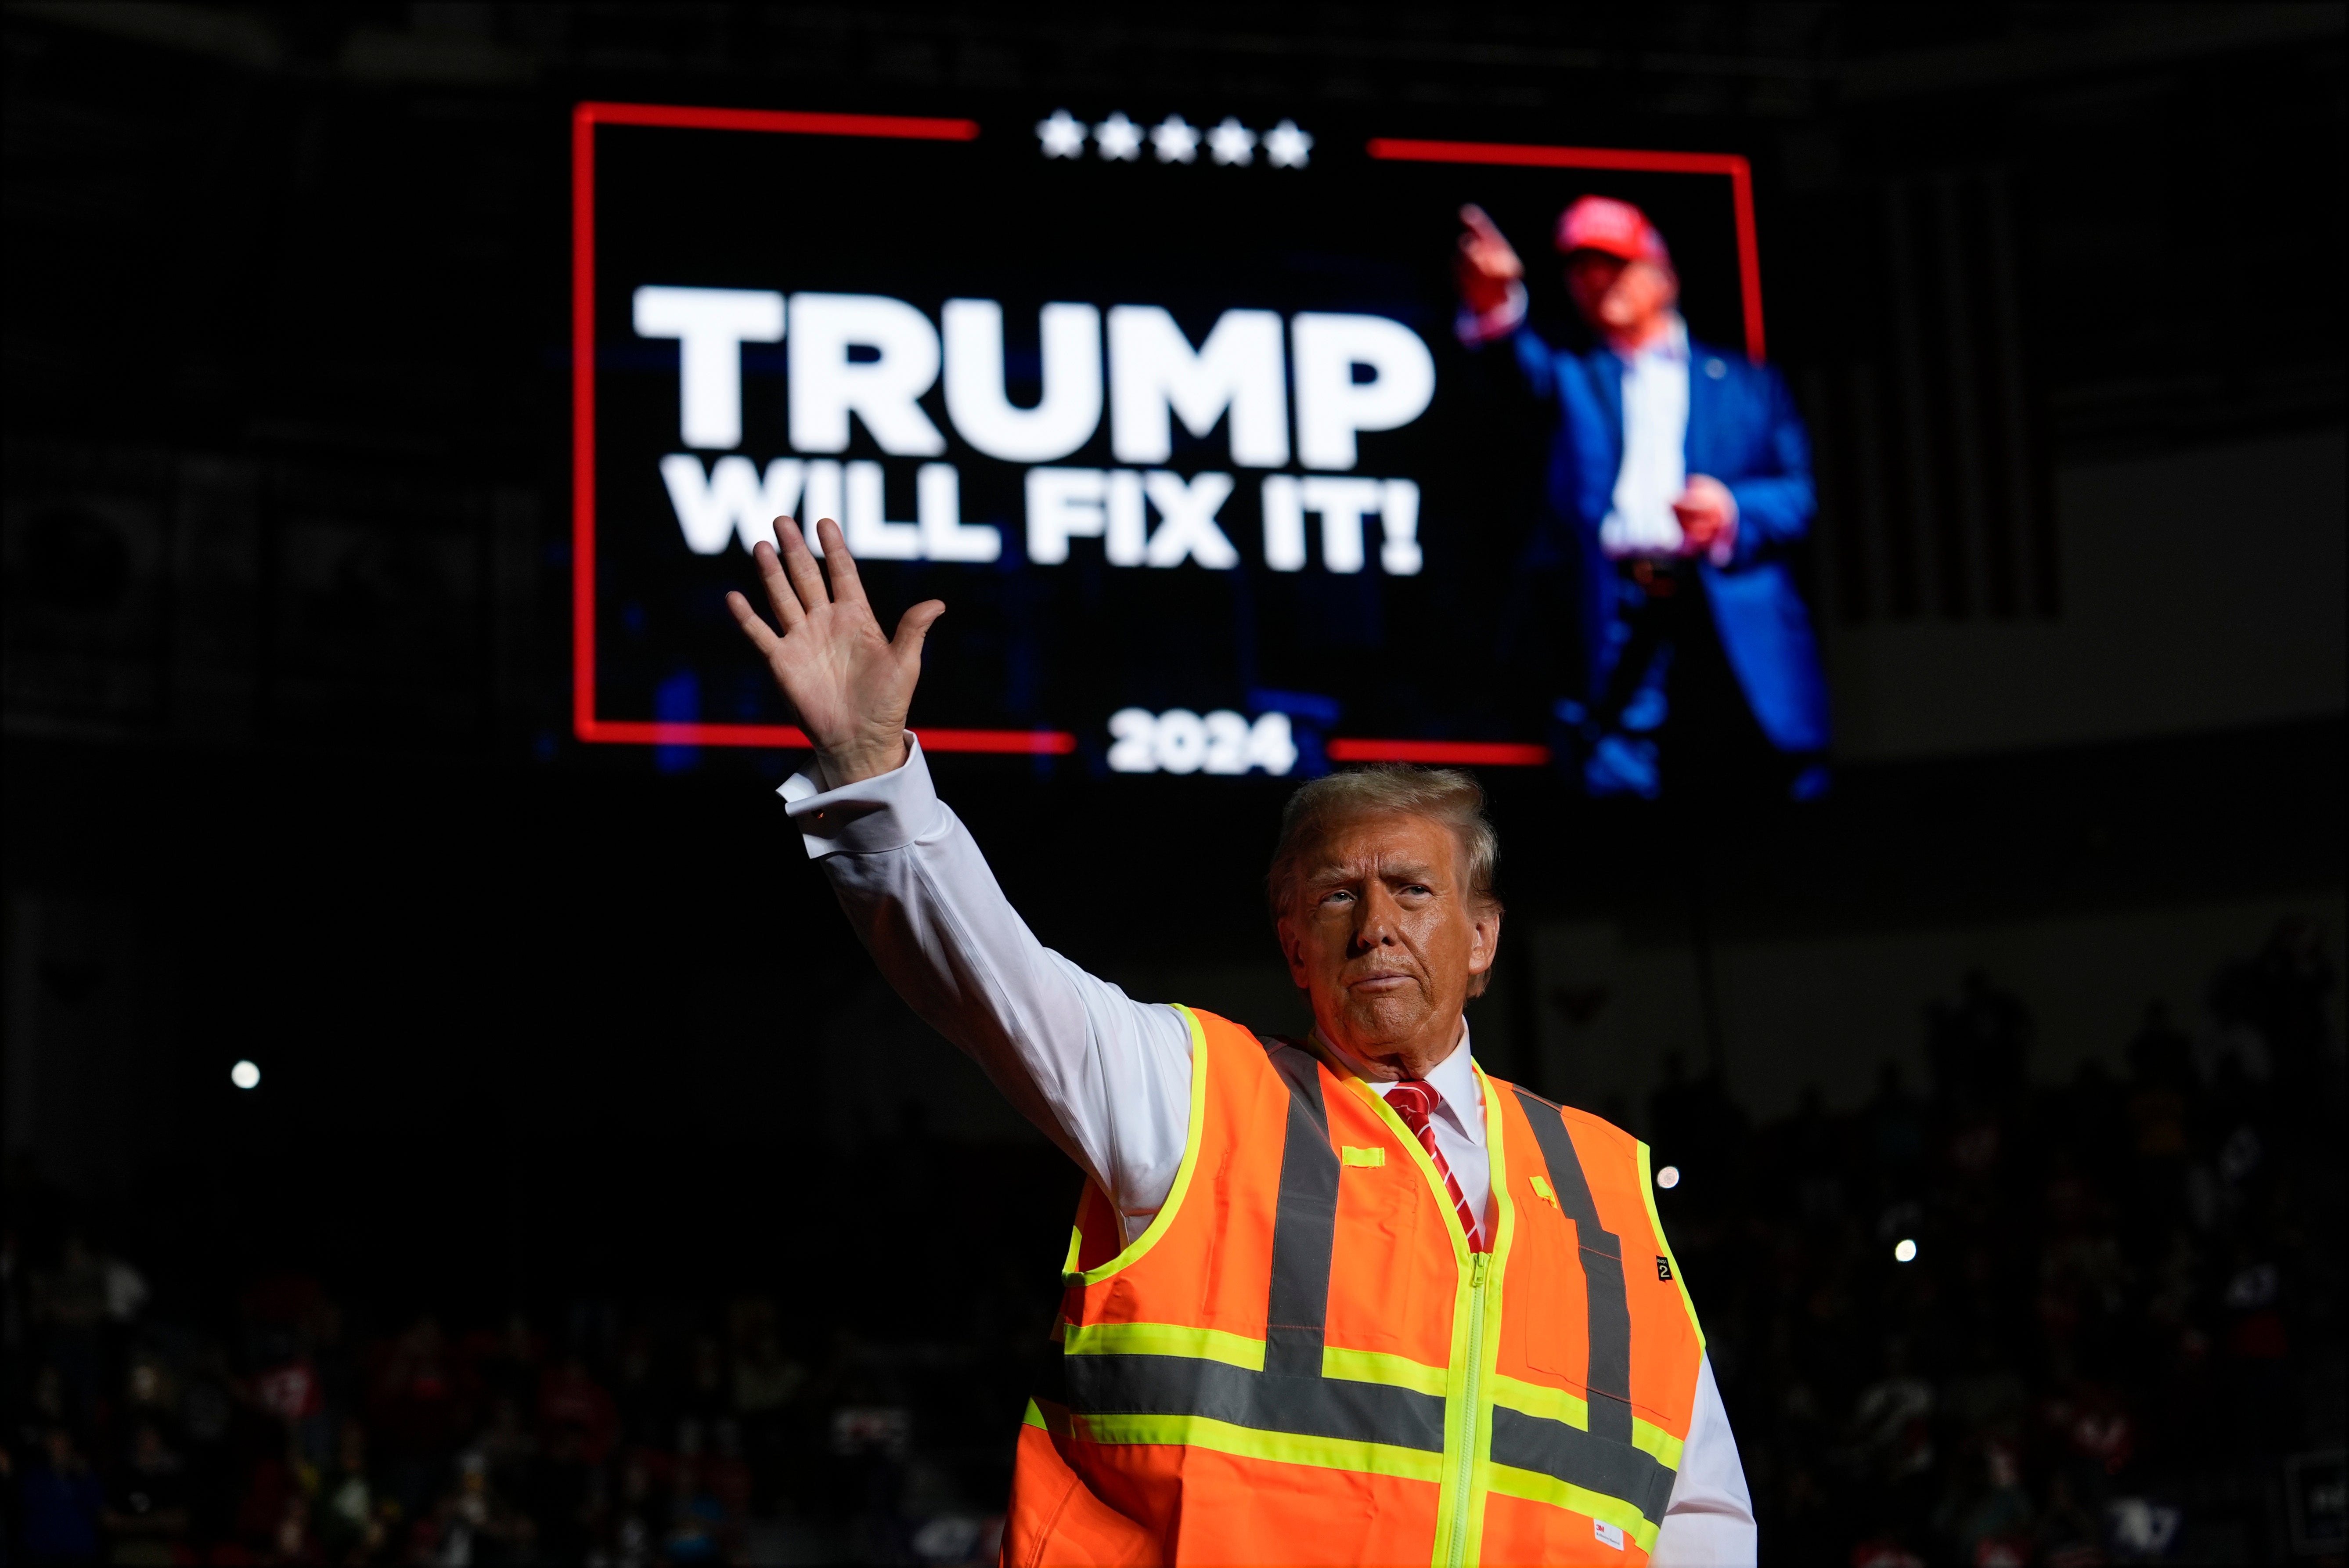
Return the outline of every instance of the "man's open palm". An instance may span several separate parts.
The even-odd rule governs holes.
[[[926,600],[905,611],[894,639],[883,636],[837,523],[826,517],[816,524],[824,556],[820,565],[792,519],[778,518],[773,525],[781,552],[762,542],[752,552],[781,635],[771,628],[740,591],[727,594],[728,607],[768,664],[816,752],[831,788],[892,771],[905,761],[904,727],[919,673],[921,650],[926,631],[946,608],[941,600]]]

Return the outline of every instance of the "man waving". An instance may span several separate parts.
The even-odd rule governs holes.
[[[1339,774],[1305,784],[1288,801],[1268,885],[1281,950],[1317,1021],[1308,1040],[1272,1039],[1190,1007],[1138,1002],[1041,945],[1009,907],[967,829],[936,794],[906,718],[938,601],[914,606],[885,638],[835,523],[819,523],[823,563],[787,518],[755,556],[779,632],[736,593],[729,607],[767,661],[815,748],[814,772],[783,785],[786,806],[880,967],[914,1009],[966,1053],[1089,1177],[1063,1269],[1055,1377],[1031,1399],[1019,1439],[1003,1552],[1007,1563],[1753,1563],[1752,1508],[1692,1303],[1653,1210],[1646,1147],[1604,1122],[1485,1075],[1474,1063],[1463,1009],[1490,974],[1503,916],[1493,888],[1497,844],[1474,779],[1456,772],[1392,768]]]

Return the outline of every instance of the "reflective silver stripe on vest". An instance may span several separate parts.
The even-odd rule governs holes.
[[[1267,1375],[1320,1380],[1340,1168],[1340,1159],[1330,1142],[1317,1060],[1293,1045],[1270,1044],[1267,1055],[1290,1093],[1271,1256],[1265,1371]]]
[[[1565,1423],[1506,1409],[1495,1411],[1493,1460],[1537,1471],[1631,1502],[1651,1521],[1661,1523],[1677,1472],[1645,1450],[1632,1446],[1633,1424],[1630,1399],[1630,1321],[1619,1238],[1602,1228],[1587,1179],[1559,1107],[1518,1086],[1516,1092],[1547,1167],[1547,1174],[1564,1212],[1575,1224],[1586,1288],[1588,1431]]]
[[[1273,1240],[1264,1368],[1260,1372],[1198,1357],[1124,1353],[1063,1355],[1057,1369],[1067,1408],[1078,1414],[1198,1416],[1260,1430],[1384,1444],[1442,1453],[1444,1430],[1443,1397],[1402,1388],[1321,1376],[1340,1165],[1330,1137],[1317,1059],[1292,1044],[1265,1040],[1268,1059],[1289,1094]]]

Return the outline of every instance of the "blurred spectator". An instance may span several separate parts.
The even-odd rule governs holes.
[[[2327,1033],[2325,1007],[2336,980],[2324,956],[2321,927],[2304,915],[2282,919],[2257,954],[2224,966],[2209,988],[2209,1008],[2223,1034],[2240,1053],[2246,1045],[2272,1064],[2287,1093],[2301,1093],[2318,1082]],[[2247,1053],[2244,1065],[2254,1079],[2265,1077],[2264,1071],[2251,1071]]]
[[[130,1449],[109,1490],[111,1501],[103,1519],[111,1542],[110,1561],[119,1564],[170,1564],[177,1560],[176,1547],[188,1532],[190,1522],[183,1461],[166,1446],[159,1428],[150,1420],[141,1420],[137,1427]]]
[[[22,1511],[22,1536],[26,1560],[33,1564],[96,1563],[98,1558],[102,1492],[67,1428],[58,1425],[47,1431],[39,1460],[27,1467],[19,1482],[19,1505]]]
[[[57,1266],[35,1276],[32,1293],[34,1314],[44,1341],[47,1366],[56,1372],[65,1415],[78,1426],[85,1426],[94,1417],[97,1402],[102,1397],[103,1332],[117,1300],[108,1260],[92,1249],[81,1234],[68,1235]]]
[[[690,1388],[684,1415],[705,1424],[722,1417],[730,1409],[730,1395],[721,1347],[716,1336],[706,1334],[696,1335],[693,1345]]]
[[[602,1463],[618,1435],[619,1422],[614,1402],[588,1371],[582,1356],[574,1351],[558,1366],[549,1371],[542,1381],[538,1397],[538,1417],[543,1428],[570,1428],[579,1435],[588,1463]]]
[[[1936,1511],[1937,1532],[1944,1541],[1948,1560],[1977,1568],[2025,1568],[2031,1559],[2036,1511],[2022,1486],[2014,1452],[2004,1443],[1992,1441],[1970,1449],[1956,1469],[1950,1490]]]
[[[1904,1185],[1922,1163],[1926,1145],[1923,1107],[1907,1093],[1899,1063],[1889,1058],[1880,1064],[1878,1089],[1864,1112],[1874,1158],[1878,1168],[1899,1185]]]
[[[2018,999],[1997,989],[1985,972],[1976,968],[1964,974],[1956,1003],[1935,1001],[1928,1006],[1928,1052],[1937,1091],[1953,1105],[2007,1104],[2021,1091],[2033,1033],[2031,1016]]]
[[[471,1448],[482,1457],[492,1486],[510,1491],[523,1484],[539,1452],[539,1442],[525,1426],[514,1399],[501,1394],[493,1399],[489,1425],[478,1435]],[[575,1427],[561,1422],[550,1423],[556,1430],[576,1431]]]
[[[734,1408],[743,1416],[754,1419],[770,1416],[781,1408],[806,1380],[806,1368],[784,1355],[780,1339],[771,1329],[766,1331],[735,1361],[733,1383]]]
[[[543,1346],[526,1314],[518,1312],[509,1314],[501,1334],[478,1331],[466,1336],[464,1356],[471,1365],[484,1395],[493,1401],[503,1397],[518,1411],[530,1408],[539,1391]]]
[[[545,1453],[536,1460],[518,1494],[537,1524],[541,1548],[551,1561],[564,1563],[585,1562],[593,1550],[601,1501],[596,1465],[589,1459],[585,1437],[577,1425],[566,1422],[554,1428]]]
[[[715,1563],[726,1557],[730,1542],[726,1508],[708,1487],[708,1469],[700,1451],[701,1442],[698,1425],[688,1421],[680,1436],[679,1448],[672,1470],[672,1493],[668,1532],[665,1542],[667,1560],[678,1564]]]
[[[615,1527],[612,1533],[611,1560],[616,1568],[634,1568],[651,1560],[667,1528],[667,1515],[656,1499],[650,1468],[644,1454],[632,1454],[622,1468]]]
[[[312,1516],[312,1528],[326,1563],[340,1563],[367,1558],[380,1545],[382,1538],[374,1493],[368,1479],[365,1429],[355,1419],[342,1424],[334,1465],[322,1478]]]
[[[1892,1482],[1930,1470],[1934,1459],[1930,1421],[1936,1402],[1932,1385],[1910,1369],[1906,1344],[1897,1336],[1887,1343],[1882,1375],[1862,1393],[1854,1412],[1852,1428],[1855,1444],[1871,1471]]]
[[[2045,1568],[2100,1568],[2105,1562],[2098,1522],[2075,1500],[2068,1475],[2059,1469],[2050,1478],[2048,1503],[2042,1513],[2034,1533],[2038,1561]]]

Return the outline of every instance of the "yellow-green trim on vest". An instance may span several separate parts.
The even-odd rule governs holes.
[[[1462,1568],[1481,1560],[1486,1497],[1490,1488],[1493,1409],[1503,1314],[1503,1282],[1514,1241],[1515,1207],[1506,1191],[1507,1169],[1502,1118],[1494,1085],[1472,1061],[1485,1131],[1495,1234],[1490,1252],[1474,1253],[1450,1199],[1449,1190],[1424,1148],[1383,1099],[1364,1085],[1361,1089],[1421,1168],[1453,1239],[1459,1271],[1454,1304],[1451,1355],[1447,1372],[1444,1473],[1431,1559],[1433,1568]]]
[[[1673,1437],[1670,1432],[1635,1415],[1633,1420],[1632,1446],[1649,1453],[1667,1469],[1676,1472],[1680,1469],[1684,1446],[1683,1440]]]
[[[1322,1355],[1321,1376],[1404,1388],[1438,1397],[1444,1396],[1448,1373],[1445,1367],[1429,1366],[1393,1353],[1347,1349],[1325,1345]]]
[[[1557,1421],[1581,1430],[1588,1430],[1588,1399],[1563,1389],[1536,1384],[1505,1375],[1495,1375],[1493,1394],[1494,1403],[1526,1415]],[[1632,1446],[1651,1454],[1670,1469],[1679,1470],[1684,1443],[1667,1430],[1634,1414]]]
[[[1478,1090],[1485,1134],[1489,1182],[1488,1215],[1479,1219],[1492,1224],[1491,1251],[1485,1255],[1486,1295],[1481,1344],[1470,1347],[1474,1357],[1465,1392],[1472,1395],[1465,1413],[1472,1462],[1467,1468],[1468,1487],[1457,1505],[1466,1510],[1466,1531],[1461,1534],[1461,1551],[1447,1554],[1454,1566],[1483,1562],[1483,1532],[1496,1466],[1491,1459],[1500,1346],[1506,1298],[1503,1284],[1514,1247],[1516,1202],[1509,1194],[1509,1163],[1498,1089],[1472,1057],[1471,1066]],[[1449,1212],[1448,1201],[1439,1206]]]
[[[1647,1519],[1635,1505],[1539,1472],[1495,1463],[1490,1466],[1490,1490],[1496,1494],[1558,1507],[1619,1527],[1645,1552],[1652,1552],[1661,1528]]]
[[[1563,1389],[1531,1383],[1506,1375],[1495,1375],[1493,1394],[1495,1403],[1523,1414],[1557,1421],[1585,1431],[1588,1429],[1588,1399]]]
[[[1062,1321],[1062,1339],[1065,1355],[1144,1355],[1178,1356],[1216,1361],[1259,1372],[1265,1367],[1266,1341],[1216,1329],[1141,1322],[1112,1322],[1081,1325]]]
[[[1693,1306],[1683,1273],[1666,1236],[1656,1204],[1654,1182],[1651,1168],[1651,1148],[1645,1142],[1638,1142],[1637,1147],[1638,1174],[1647,1214],[1658,1246],[1670,1267],[1692,1330],[1696,1335],[1702,1352],[1705,1345],[1705,1337]],[[1677,1469],[1677,1460],[1670,1461]]]
[[[1203,1137],[1207,1073],[1207,1046],[1205,1030],[1196,1014],[1187,1006],[1173,1004],[1187,1023],[1192,1040],[1190,1103],[1185,1150],[1169,1193],[1150,1225],[1120,1253],[1093,1270],[1075,1272],[1081,1236],[1072,1229],[1071,1250],[1063,1268],[1062,1280],[1065,1287],[1095,1284],[1140,1262],[1171,1228],[1196,1169]]]
[[[1195,1415],[1114,1415],[1073,1413],[1056,1407],[1048,1411],[1031,1398],[1023,1422],[1069,1438],[1104,1445],[1175,1446],[1197,1448],[1248,1459],[1304,1465],[1433,1483],[1441,1480],[1443,1458],[1432,1451],[1387,1444],[1257,1428]]]

